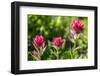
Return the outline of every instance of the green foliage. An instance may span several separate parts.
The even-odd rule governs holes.
[[[48,60],[63,59],[84,59],[88,58],[87,53],[88,53],[87,48],[88,50],[88,18],[86,17],[82,17],[82,19],[79,19],[84,23],[85,27],[85,30],[75,39],[73,39],[73,41],[69,38],[66,36],[69,34],[69,30],[71,26],[72,21],[75,19],[80,18],[76,16],[52,16],[36,15],[31,15],[31,14],[26,17],[28,17],[27,21],[28,19],[28,60],[37,60],[32,56],[31,52],[34,50],[36,50],[32,43],[32,38],[36,36],[37,35],[42,34],[44,37],[45,42],[46,46],[46,47],[42,55],[41,56],[41,60]],[[54,47],[52,47],[52,41],[54,37],[56,37],[59,36],[63,38],[64,42],[64,44],[58,49],[57,49]]]

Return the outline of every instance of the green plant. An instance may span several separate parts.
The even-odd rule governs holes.
[[[82,18],[74,16],[50,16],[34,15],[28,15],[28,60],[54,60],[58,59],[56,60],[63,59],[84,59],[88,58],[87,53],[88,53],[87,48],[88,50],[88,39],[87,41],[88,33],[87,35],[88,31],[88,18],[86,17],[82,17]]]

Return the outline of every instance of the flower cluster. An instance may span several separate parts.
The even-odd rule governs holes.
[[[41,35],[36,35],[34,39],[33,37],[33,42],[32,42],[34,47],[37,49],[32,51],[32,56],[38,59],[40,58],[38,57],[42,55],[39,54],[41,54],[41,50],[42,52],[45,46],[45,44],[44,37]],[[56,46],[61,46],[63,43],[63,39],[60,37],[55,37],[52,42],[53,45]],[[39,49],[40,48],[42,49]]]
[[[32,56],[39,60],[42,59],[41,57],[46,49],[46,45],[45,42],[46,42],[43,35],[41,34],[39,35],[35,35],[37,36],[33,37],[33,39],[32,43],[35,48],[36,49],[32,51]],[[84,29],[85,28],[83,23],[78,19],[77,19],[73,21],[71,25],[70,33],[73,37],[76,33],[77,34],[81,33]],[[64,41],[65,40],[61,38],[63,37],[57,36],[59,37],[53,37],[51,44],[52,46],[56,46],[57,50],[56,48],[56,53],[55,51],[51,51],[54,52],[54,56],[55,54],[58,60],[59,58],[59,48],[63,45]]]

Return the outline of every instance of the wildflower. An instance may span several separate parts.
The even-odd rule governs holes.
[[[83,25],[79,19],[77,19],[73,21],[72,24],[72,30],[73,28],[76,32],[76,34],[78,34],[82,31],[84,30],[84,23]]]
[[[34,49],[32,52],[32,56],[37,56],[38,54]]]
[[[41,35],[36,35],[35,39],[34,37],[33,39],[33,43],[36,47],[40,47],[44,48],[45,44],[44,37]]]
[[[61,46],[63,43],[63,39],[60,37],[55,37],[53,40],[53,45],[57,46]]]

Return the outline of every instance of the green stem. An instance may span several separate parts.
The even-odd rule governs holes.
[[[71,52],[71,59],[73,59],[74,58],[72,50],[71,50],[70,54]]]
[[[57,54],[54,56],[58,57],[56,58],[59,59],[59,51],[58,47],[52,47],[57,51],[55,53]]]
[[[73,51],[75,51],[76,45],[76,38],[74,41],[74,47],[72,48],[70,54],[71,52],[71,58],[74,59]]]
[[[33,44],[34,46],[39,55],[40,55],[40,51],[34,44],[33,42]]]
[[[59,51],[57,50],[56,49],[57,53],[57,59],[59,59]]]
[[[40,59],[34,56],[33,56],[36,60],[40,60]]]
[[[71,46],[69,52],[72,60],[73,58],[72,52],[73,48],[71,50]]]
[[[41,60],[41,56],[40,51],[42,51],[38,49],[34,44],[33,42],[33,44],[35,48],[38,53],[38,59]]]
[[[29,54],[37,60],[40,60],[39,54],[38,57],[33,56],[30,51],[29,53],[28,51],[28,55]]]
[[[74,49],[76,46],[76,39],[74,42]]]

